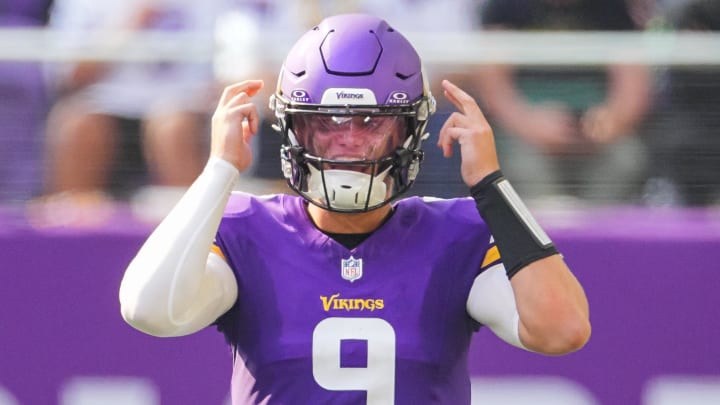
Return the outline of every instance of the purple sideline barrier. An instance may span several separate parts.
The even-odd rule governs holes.
[[[642,404],[643,387],[656,375],[720,376],[720,338],[718,294],[720,284],[720,218],[709,212],[682,211],[658,212],[632,210],[597,212],[559,220],[551,216],[539,216],[585,287],[590,301],[594,336],[584,350],[562,358],[539,356],[508,347],[483,329],[471,349],[471,373],[480,376],[561,376],[584,387],[601,404]],[[124,268],[150,230],[122,217],[111,226],[97,231],[34,230],[12,216],[0,214],[0,403],[4,389],[20,405],[58,404],[62,387],[77,377],[144,377],[155,385],[163,405],[223,405],[227,397],[232,359],[221,335],[211,329],[189,337],[161,339],[144,335],[128,327],[120,318],[117,291]]]

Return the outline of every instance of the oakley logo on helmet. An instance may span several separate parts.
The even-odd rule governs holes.
[[[297,89],[298,90],[293,90],[291,93],[291,97],[292,101],[299,102],[310,102],[310,98],[305,90]]]
[[[396,92],[392,92],[387,101],[387,104],[397,105],[399,104],[401,105],[408,104],[409,100],[408,102],[409,97],[407,93],[399,91],[394,91]]]
[[[365,105],[373,105],[377,104],[374,93],[369,89],[356,89],[334,88],[330,88],[324,91],[321,103],[324,104],[342,104]]]

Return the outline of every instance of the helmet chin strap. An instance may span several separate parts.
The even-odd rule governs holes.
[[[321,171],[309,164],[310,172],[308,176],[308,190],[307,195],[314,199],[318,199],[325,202],[328,207],[343,210],[365,209],[366,205],[370,207],[381,204],[386,200],[387,192],[387,187],[384,180],[388,173],[390,168],[375,176],[351,170],[340,170],[334,169]],[[326,201],[325,187],[327,187],[327,196],[330,201]],[[325,180],[323,185],[323,174]],[[372,188],[369,186],[372,181]]]

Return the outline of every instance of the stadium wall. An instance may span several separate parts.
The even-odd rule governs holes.
[[[539,216],[585,287],[590,301],[594,336],[582,351],[563,357],[547,357],[523,352],[507,346],[485,329],[478,332],[470,353],[475,404],[578,404],[659,405],[678,403],[673,396],[681,395],[686,404],[716,404],[720,394],[720,335],[717,291],[720,286],[720,225],[711,212],[687,210],[665,211],[614,209],[588,213],[564,213],[558,221],[551,215]],[[192,336],[160,339],[144,335],[124,324],[119,312],[118,287],[125,267],[150,230],[119,212],[112,224],[100,230],[39,230],[9,215],[0,216],[0,348],[0,405],[87,405],[91,404],[176,405],[227,405],[232,357],[220,334],[210,329]]]

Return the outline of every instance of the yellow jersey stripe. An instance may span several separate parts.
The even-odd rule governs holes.
[[[488,250],[482,263],[481,268],[484,268],[500,259],[500,254],[498,249],[497,246],[493,246]]]
[[[225,260],[226,258],[219,246],[213,244],[211,247],[211,252],[216,254],[223,258]]]

